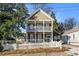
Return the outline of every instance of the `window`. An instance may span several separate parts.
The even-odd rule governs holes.
[[[47,24],[46,22],[45,26],[49,26],[48,22]]]
[[[42,38],[41,34],[38,34],[38,39],[42,39]]]
[[[30,39],[33,39],[33,34],[30,34]]]
[[[39,43],[43,42],[42,35],[40,32],[37,37],[38,37],[37,40],[38,44]]]
[[[52,25],[50,23],[46,23],[45,26],[46,27],[50,27]]]
[[[34,43],[35,42],[34,35],[35,34],[30,34],[30,37],[29,42]]]

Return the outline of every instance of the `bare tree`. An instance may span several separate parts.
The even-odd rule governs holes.
[[[53,9],[50,5],[49,7],[47,3],[33,3],[30,5],[32,5],[34,10],[37,9],[41,8],[43,10],[48,13],[50,13],[54,10]]]
[[[66,19],[63,24],[64,24],[64,30],[69,30],[76,26],[77,24],[76,20],[74,19],[76,18],[68,18],[70,19]]]

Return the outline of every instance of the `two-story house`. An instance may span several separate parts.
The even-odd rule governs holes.
[[[27,33],[27,42],[32,43],[36,43],[49,42],[53,41],[53,21],[54,19],[49,16],[51,15],[49,15],[42,10],[40,9],[39,9],[35,11],[31,16],[26,19],[27,25],[27,31],[26,29]]]

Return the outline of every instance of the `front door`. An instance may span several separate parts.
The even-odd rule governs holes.
[[[45,38],[45,42],[50,42],[51,35],[50,34],[46,34]]]

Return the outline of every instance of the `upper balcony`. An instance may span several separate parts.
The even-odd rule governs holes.
[[[52,28],[51,23],[43,23],[45,24],[41,23],[37,23],[36,26],[33,22],[33,24],[28,24],[27,27],[27,32],[51,32],[52,30]]]
[[[31,28],[29,28],[28,27],[27,32],[44,32],[42,31],[47,32],[51,32],[51,27],[43,27],[45,28],[41,27],[36,26],[36,30],[35,27]]]

